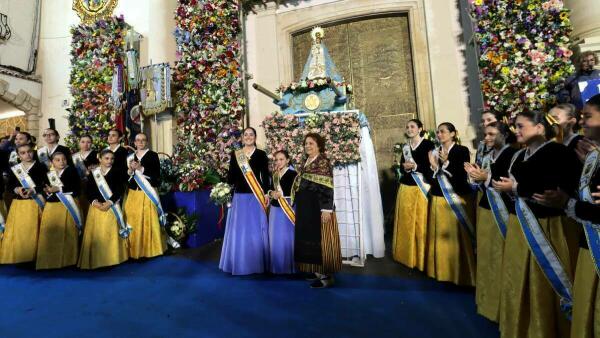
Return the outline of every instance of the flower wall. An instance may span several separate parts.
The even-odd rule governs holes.
[[[569,10],[565,8],[562,0],[471,0],[471,12],[476,28],[475,36],[479,44],[480,56],[479,62],[481,86],[484,98],[485,110],[511,117],[523,111],[545,110],[556,103],[556,95],[562,86],[564,79],[574,71],[570,58],[572,53],[569,49],[569,35],[572,29],[569,17]]]
[[[176,94],[177,134],[178,141],[175,147],[174,160],[180,179],[178,190],[187,191],[203,188],[214,183],[214,176],[224,177],[227,172],[232,147],[240,133],[244,105],[240,67],[241,52],[238,37],[240,30],[237,2],[224,0],[180,0],[175,16],[176,24],[175,37],[177,45],[177,59],[174,72],[174,81],[178,90]]]
[[[302,121],[295,115],[276,112],[266,117],[261,125],[264,129],[267,140],[267,153],[271,159],[277,150],[287,150],[290,155],[292,164],[297,166],[304,162],[304,157],[303,141],[306,134],[313,132],[317,133],[324,137],[326,142],[325,149],[326,155],[335,166],[341,166],[360,162],[360,124],[356,114],[335,112],[327,113],[311,114]]]
[[[94,148],[99,149],[105,146],[108,132],[115,124],[115,111],[110,102],[112,85],[112,78],[115,65],[123,63],[122,56],[124,45],[124,36],[128,27],[122,17],[113,17],[106,20],[100,20],[90,25],[80,24],[72,27],[70,89],[73,101],[67,117],[71,134],[65,138],[66,145],[72,149],[77,149],[79,135],[88,134],[92,136]]]

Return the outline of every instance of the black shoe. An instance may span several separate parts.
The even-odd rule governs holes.
[[[313,281],[318,281],[320,278],[314,273],[308,273],[310,274],[306,274],[304,278],[306,281],[315,282]]]
[[[328,288],[333,286],[333,278],[331,277],[325,277],[320,279],[319,279],[312,282],[310,285],[311,288]]]

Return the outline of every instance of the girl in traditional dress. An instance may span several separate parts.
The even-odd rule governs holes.
[[[148,149],[147,135],[140,133],[135,136],[136,152],[129,156],[128,161],[129,171],[128,192],[124,207],[125,217],[132,230],[129,240],[129,258],[152,257],[162,255],[167,248],[166,235],[163,227],[166,220],[156,188],[160,183],[160,162],[158,154]]]
[[[491,123],[499,121],[497,115],[489,111],[486,111],[482,113],[479,126],[482,133],[485,134],[485,128]],[[481,166],[484,156],[488,154],[492,150],[486,146],[486,142],[483,140],[479,142],[478,147],[476,152],[475,163],[479,166]]]
[[[79,206],[78,196],[81,189],[81,182],[77,170],[73,167],[67,165],[67,157],[61,152],[55,151],[51,157],[53,169],[47,173],[44,190],[48,197],[42,215],[37,252],[36,269],[54,269],[77,264],[79,253],[79,235],[82,230],[83,220]]]
[[[596,95],[587,102],[582,111],[582,123],[584,134],[586,138],[581,140],[578,149],[579,158],[584,159],[584,167],[580,181],[578,198],[572,198],[562,191],[550,191],[535,197],[540,202],[547,205],[565,209],[568,216],[577,221],[584,228],[580,240],[580,249],[576,270],[573,292],[573,318],[571,324],[571,337],[584,338],[600,338],[600,326],[598,320],[600,313],[600,288],[599,284],[600,264],[600,196],[600,95]]]
[[[433,152],[430,161],[434,174],[430,190],[431,198],[429,210],[426,271],[428,276],[435,278],[440,281],[448,281],[459,285],[474,286],[475,282],[475,263],[473,243],[475,234],[473,225],[475,221],[473,203],[473,191],[467,179],[467,174],[464,168],[464,163],[470,161],[469,150],[465,147],[457,144],[457,132],[455,126],[447,121],[438,126],[437,133],[441,146]]]
[[[424,132],[422,122],[417,119],[412,119],[407,123],[406,128],[407,143],[403,147],[403,155],[401,159],[401,169],[402,175],[396,201],[396,210],[392,250],[394,260],[411,268],[416,268],[421,271],[425,271],[425,265],[427,233],[428,198],[429,186],[432,176],[429,160],[431,153],[435,146],[430,140],[423,139]]]
[[[79,152],[73,154],[73,158],[74,166],[77,170],[82,182],[81,198],[79,200],[80,205],[83,216],[87,215],[89,208],[89,203],[85,192],[85,188],[87,185],[87,179],[92,169],[94,169],[99,163],[97,151],[91,149],[93,142],[91,135],[82,135],[79,140]]]
[[[579,128],[577,108],[573,104],[567,103],[563,103],[552,108],[549,113],[557,121],[560,126],[560,130],[562,142],[571,152],[575,153],[578,142],[584,138],[577,132]],[[579,251],[579,238],[583,235],[582,231],[583,231],[582,227],[578,225],[576,221],[564,215],[563,218],[564,228],[567,239],[570,252],[571,262],[572,266],[575,267],[577,263],[577,259]],[[583,163],[579,162],[573,164],[577,166],[578,174],[580,175],[583,168]]]
[[[117,129],[113,129],[109,131],[107,139],[108,145],[105,149],[111,150],[114,155],[114,162],[112,168],[118,171],[121,176],[126,177],[128,169],[127,159],[129,152],[126,147],[122,146],[121,141],[124,133]]]
[[[78,265],[81,269],[92,269],[120,264],[128,259],[128,253],[126,239],[128,232],[119,203],[123,195],[124,179],[120,172],[112,169],[114,154],[109,149],[105,149],[100,152],[100,166],[92,170],[88,178],[87,187],[87,193],[91,204],[86,221]]]
[[[339,232],[334,210],[333,195],[333,170],[331,164],[324,154],[325,140],[317,133],[308,133],[304,139],[304,148],[307,159],[294,183],[294,198],[296,205],[296,217],[294,255],[298,270],[303,272],[310,273],[312,282],[311,287],[316,288],[330,287],[334,284],[333,274],[341,269],[342,264]]]
[[[515,194],[518,223],[509,222],[505,242],[502,273],[502,289],[500,315],[500,327],[503,337],[537,337],[552,338],[567,337],[569,332],[569,323],[565,314],[561,312],[561,302],[564,308],[570,306],[570,296],[573,272],[562,221],[563,210],[541,205],[533,200],[534,196],[549,190],[560,189],[571,194],[575,191],[577,184],[577,176],[576,156],[563,145],[552,140],[556,135],[557,124],[550,114],[525,112],[518,115],[516,119],[516,131],[517,141],[526,147],[514,155],[509,171],[509,176],[492,181],[495,189],[502,192]]]
[[[268,168],[268,158],[265,152],[255,147],[256,133],[255,128],[247,127],[243,132],[242,137],[243,147],[232,152],[229,168],[228,183],[234,187],[232,205],[228,213],[219,267],[223,271],[236,275],[244,275],[269,271],[269,251],[267,211],[268,198],[265,193],[270,185],[270,174]]]
[[[19,145],[17,150],[21,163],[11,167],[12,175],[9,176],[8,189],[16,195],[12,202],[8,215],[3,233],[2,242],[0,248],[0,264],[9,264],[35,261],[36,255],[40,220],[45,201],[42,195],[47,169],[44,165],[34,160],[34,152],[30,144]]]
[[[62,152],[66,157],[68,166],[73,166],[73,163],[70,150],[66,147],[58,144],[60,138],[59,134],[57,130],[53,128],[48,128],[44,130],[43,135],[42,135],[45,140],[46,146],[39,148],[37,151],[38,158],[40,162],[44,164],[50,169],[52,163],[50,159],[54,152]]]
[[[510,217],[510,213],[514,214],[514,204],[508,194],[496,192],[491,185],[491,179],[497,180],[501,177],[507,177],[510,164],[516,149],[510,146],[516,140],[508,125],[501,122],[492,122],[485,127],[484,141],[487,148],[492,150],[483,158],[481,167],[475,164],[466,163],[465,168],[472,180],[481,184],[484,193],[480,199],[477,214],[476,239],[478,244],[477,257],[476,300],[478,313],[491,320],[497,322],[499,311],[501,290],[500,286],[502,267],[502,261],[507,224]],[[490,208],[490,202],[494,206]]]
[[[290,168],[290,157],[287,151],[281,150],[275,153],[275,170],[273,173],[273,190],[268,193],[271,200],[269,219],[270,268],[270,272],[277,274],[289,274],[294,273],[294,231],[295,213],[291,203],[291,191],[293,183],[298,173]]]

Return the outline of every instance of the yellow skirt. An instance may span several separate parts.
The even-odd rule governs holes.
[[[397,193],[394,230],[392,251],[394,260],[411,268],[416,268],[424,272],[425,266],[427,231],[428,201],[417,186],[400,185]]]
[[[561,311],[558,297],[543,273],[530,251],[518,220],[515,215],[511,215],[508,226],[504,252],[502,274],[502,291],[500,305],[500,329],[503,337],[511,338],[515,337],[524,338],[561,338],[568,337],[569,331],[569,322]],[[571,272],[569,252],[560,217],[552,217],[538,220],[541,226],[567,270]]]
[[[582,236],[584,236],[583,231],[583,227],[579,223],[568,216],[564,215],[561,220],[563,225],[565,236],[569,250],[569,255],[571,259],[570,265],[573,269],[572,273],[575,274],[575,269],[577,265],[579,254],[580,247],[579,242]]]
[[[571,338],[600,338],[600,298],[599,279],[589,250],[580,249],[575,279],[574,288],[573,319],[571,325]]]
[[[0,249],[0,264],[13,264],[34,261],[36,257],[41,210],[33,199],[24,200],[14,199],[11,204],[7,219]]]
[[[54,269],[73,265],[77,264],[79,244],[79,232],[71,215],[66,208],[61,202],[47,202],[42,214],[37,252],[36,269]]]
[[[128,254],[126,240],[119,236],[119,229],[117,221],[111,210],[106,211],[102,211],[95,207],[91,207],[88,213],[78,263],[78,267],[82,269],[92,269],[119,264],[127,260]]]
[[[500,303],[502,272],[502,262],[504,247],[504,239],[498,228],[491,210],[482,208],[478,208],[477,215],[477,256],[476,301],[478,313],[492,321],[497,322],[498,318]]]
[[[432,196],[430,203],[427,237],[427,258],[426,267],[427,275],[440,281],[448,281],[458,285],[475,286],[475,262],[474,251],[468,233],[459,222],[443,196]],[[467,196],[466,199],[461,198],[463,202],[463,206],[467,213],[472,210],[472,196]],[[467,217],[474,218],[472,214]]]
[[[128,195],[124,207],[124,212],[127,223],[132,227],[132,229],[129,239],[130,246],[129,251],[130,258],[153,257],[163,254],[167,247],[166,240],[166,234],[164,230],[160,225],[157,211],[154,205],[142,190],[133,190],[129,189]]]

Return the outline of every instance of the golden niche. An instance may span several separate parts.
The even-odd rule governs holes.
[[[100,19],[104,19],[110,17],[117,5],[118,0],[74,0],[72,8],[76,11],[81,20],[85,24],[91,24],[95,22]]]

